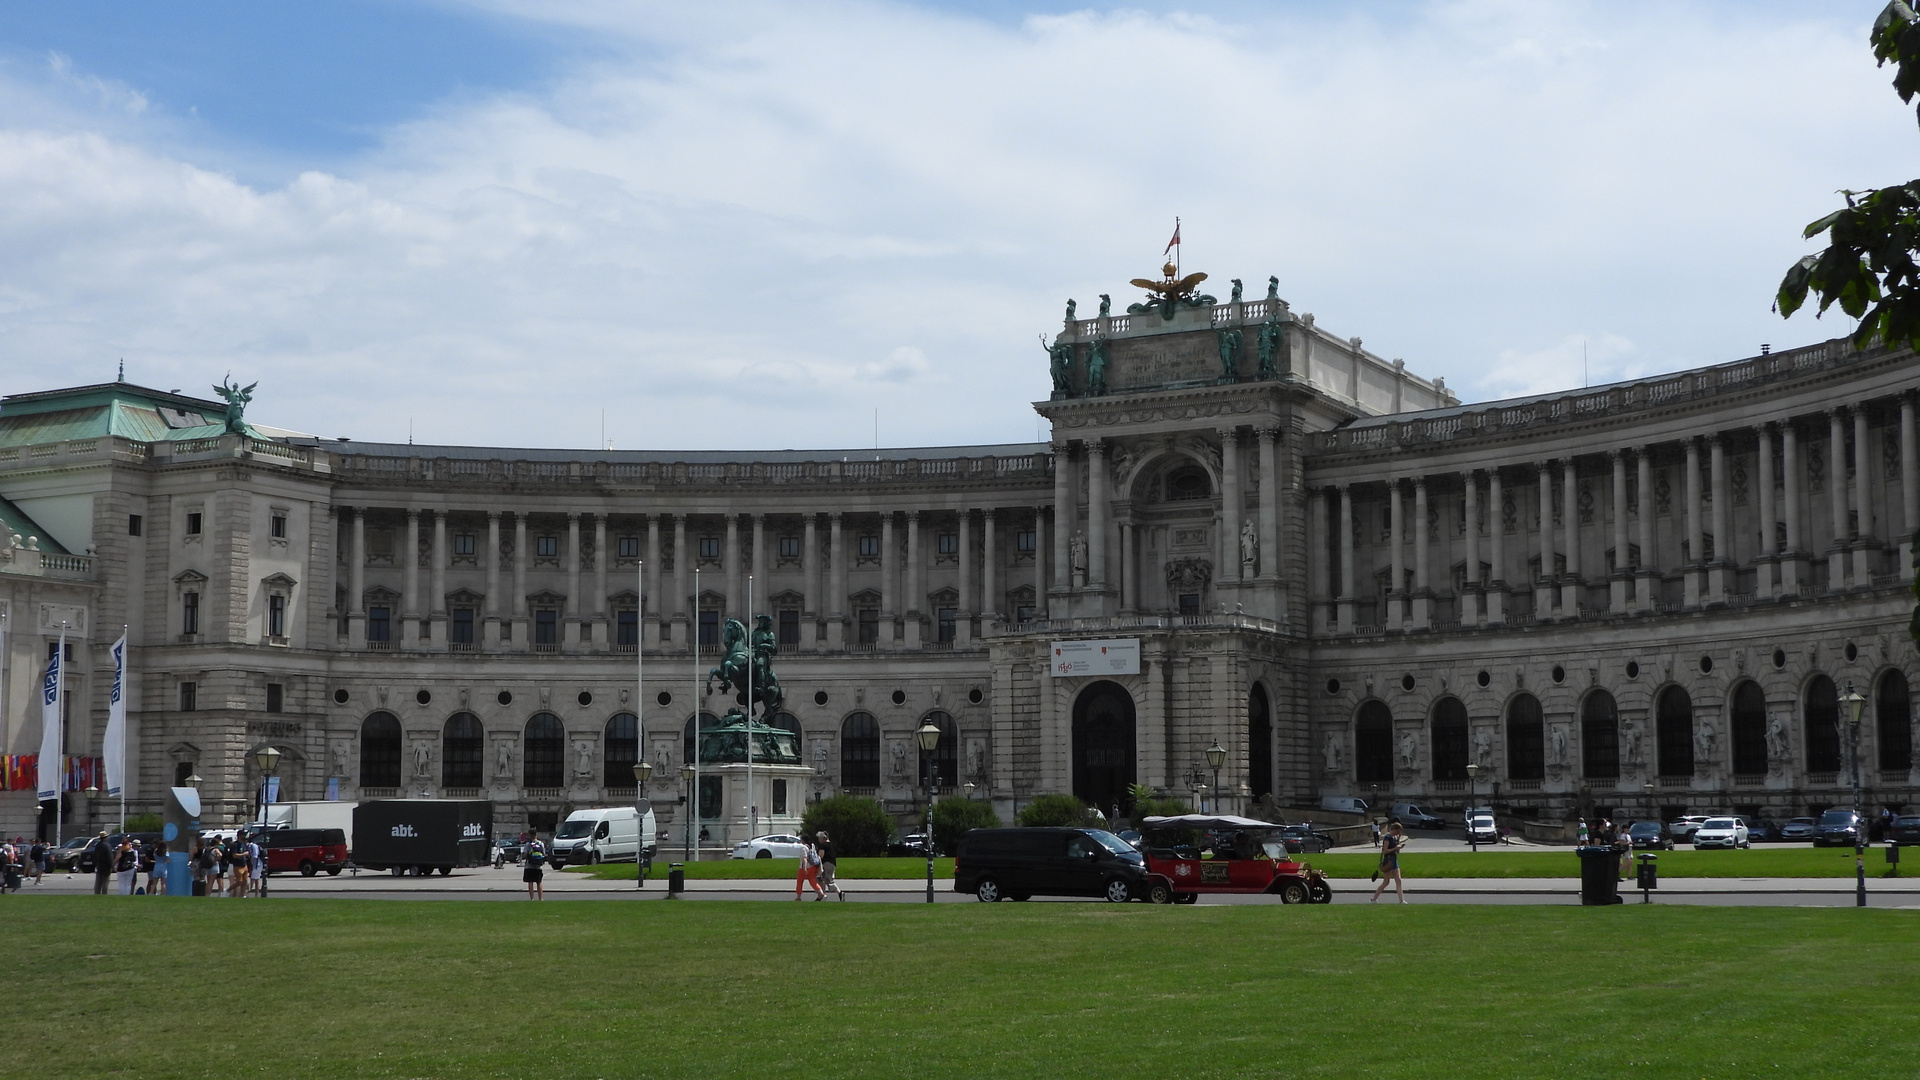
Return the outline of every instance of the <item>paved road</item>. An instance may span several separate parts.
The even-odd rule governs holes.
[[[396,900],[463,900],[526,901],[519,868],[459,870],[449,877],[400,878],[374,873],[308,878],[276,874],[269,883],[272,897],[349,898]],[[1848,879],[1738,878],[1670,878],[1654,894],[1654,902],[1734,906],[1852,906],[1854,883]],[[1492,904],[1577,904],[1578,884],[1570,879],[1485,878],[1409,881],[1409,903]],[[664,900],[666,896],[663,871],[643,889],[564,872],[546,874],[547,898],[557,900]],[[689,881],[684,900],[791,901],[791,881]],[[851,902],[924,903],[926,886],[923,880],[852,880],[844,883]],[[1869,906],[1920,908],[1920,877],[1891,879],[1869,878]],[[26,885],[25,893],[90,894],[91,875],[52,874],[40,886]],[[1365,903],[1373,885],[1356,880],[1334,880],[1335,903]],[[1201,897],[1200,904],[1278,904],[1276,897],[1261,895],[1214,895]],[[940,903],[974,903],[973,897],[953,893],[950,881],[935,881],[935,900]],[[1640,895],[1623,887],[1628,902],[1637,904]],[[1098,902],[1070,900],[1046,900],[1050,902]]]

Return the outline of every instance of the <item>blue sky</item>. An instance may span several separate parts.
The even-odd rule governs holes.
[[[1781,270],[1808,249],[1797,230],[1835,204],[1834,190],[1909,179],[1920,135],[1864,44],[1879,3],[1773,4],[1438,2],[1400,5],[895,3],[882,0],[712,4],[351,1],[323,4],[14,2],[0,16],[0,391],[102,377],[124,355],[130,379],[197,388],[232,370],[263,383],[255,410],[266,423],[363,438],[585,446],[597,442],[602,408],[615,446],[832,446],[867,442],[877,408],[884,442],[933,444],[1033,438],[1029,401],[1047,390],[1036,333],[1053,329],[1068,295],[1086,305],[1153,266],[1173,215],[1186,220],[1186,265],[1255,282],[1276,273],[1294,309],[1477,400],[1713,363],[1845,333],[1845,321],[1780,320],[1766,309]]]

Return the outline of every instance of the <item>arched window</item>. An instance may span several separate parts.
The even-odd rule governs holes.
[[[1206,500],[1211,494],[1210,482],[1205,470],[1193,467],[1188,467],[1177,470],[1169,475],[1167,481],[1167,500],[1172,501]]]
[[[632,770],[640,759],[639,732],[638,720],[635,714],[622,712],[611,717],[605,727],[603,735],[604,785],[609,788],[629,788],[638,785]]]
[[[765,722],[773,728],[789,731],[796,736],[796,747],[802,733],[800,723],[794,715],[788,712],[782,711],[775,714],[771,719]]]
[[[1840,715],[1837,689],[1832,679],[1824,675],[1817,675],[1807,684],[1804,702],[1804,717],[1807,753],[1806,769],[1810,773],[1838,773],[1842,767],[1842,753],[1839,727]]]
[[[1393,778],[1392,743],[1392,717],[1387,705],[1373,699],[1361,705],[1357,713],[1355,724],[1355,775],[1358,782],[1390,782]]]
[[[1433,778],[1437,781],[1463,781],[1467,779],[1468,749],[1468,717],[1464,705],[1456,698],[1450,696],[1441,699],[1434,707],[1431,724],[1432,732]]]
[[[565,730],[558,716],[543,712],[530,717],[523,734],[524,785],[529,788],[558,788],[564,785]]]
[[[402,734],[399,722],[391,713],[381,711],[369,715],[363,723],[361,737],[360,770],[360,786],[364,788],[399,788],[401,781]]]
[[[694,718],[690,717],[683,726],[683,763],[697,764],[696,755],[697,751],[695,735]],[[706,731],[722,726],[719,717],[709,712],[698,713],[700,731]]]
[[[1530,694],[1522,693],[1515,696],[1508,704],[1506,720],[1506,743],[1509,777],[1514,780],[1543,780],[1545,775],[1545,748],[1543,714],[1539,700]]]
[[[1890,670],[1882,676],[1875,694],[1875,703],[1880,769],[1884,771],[1908,771],[1912,765],[1911,703],[1907,680],[1901,671]]]
[[[1757,683],[1746,679],[1735,689],[1731,701],[1731,735],[1733,772],[1742,775],[1757,775],[1765,773],[1768,767],[1766,702],[1764,693]]]
[[[934,752],[930,755],[920,751],[916,737],[913,750],[920,759],[918,777],[921,790],[925,790],[928,779],[927,771],[930,766],[935,769],[935,778],[941,790],[952,789],[958,780],[957,757],[957,730],[951,715],[941,711],[934,711],[927,714],[916,728],[930,722],[940,729],[941,736]]]
[[[871,789],[878,787],[880,771],[880,748],[879,727],[874,717],[866,712],[854,712],[845,718],[840,731],[841,785],[846,788]]]
[[[1587,695],[1582,707],[1582,724],[1581,729],[1583,777],[1590,779],[1616,779],[1620,776],[1619,758],[1618,720],[1615,700],[1609,692],[1596,689]]]
[[[1690,777],[1694,772],[1692,707],[1690,696],[1683,687],[1669,686],[1661,692],[1656,705],[1656,749],[1658,774],[1664,777]]]
[[[459,712],[450,717],[443,729],[442,771],[441,786],[447,788],[478,788],[482,784],[484,729],[478,718],[470,712]]]

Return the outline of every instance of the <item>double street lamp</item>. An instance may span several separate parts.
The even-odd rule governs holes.
[[[695,814],[693,784],[698,773],[692,764],[685,764],[679,774],[687,793],[684,806],[685,826],[685,848],[684,857],[687,862],[692,862],[693,840],[692,826]]]
[[[932,826],[933,801],[937,783],[937,765],[933,755],[937,749],[942,735],[942,730],[929,719],[915,731],[916,740],[922,753],[923,769],[926,780],[926,823],[924,841],[926,856],[926,903],[934,903],[934,852]]]
[[[1859,754],[1859,732],[1862,709],[1866,699],[1857,693],[1851,681],[1848,682],[1846,694],[1840,699],[1848,708],[1849,754],[1851,769],[1856,862],[1856,907],[1865,907],[1867,903],[1864,867],[1864,847],[1866,840],[1866,832],[1861,814],[1862,793]]]
[[[1220,743],[1216,737],[1213,742],[1205,751],[1205,755],[1213,774],[1213,794],[1212,812],[1218,814],[1218,806],[1219,774],[1225,762],[1227,751]]]

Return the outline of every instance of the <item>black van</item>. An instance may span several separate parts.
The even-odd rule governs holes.
[[[1020,902],[1034,895],[1103,897],[1110,902],[1123,902],[1145,895],[1148,877],[1143,855],[1126,842],[1105,830],[1068,828],[1005,828],[971,830],[961,835],[955,866],[954,891],[973,894],[984,903],[1008,898]]]

